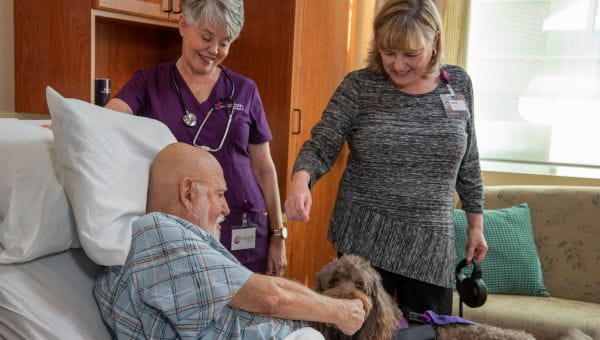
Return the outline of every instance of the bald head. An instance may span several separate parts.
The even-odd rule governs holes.
[[[214,176],[222,176],[222,170],[217,160],[208,152],[184,143],[175,143],[169,145],[159,152],[154,160],[150,171],[149,188],[160,187],[174,183],[178,183],[186,177],[189,177],[204,182]]]
[[[181,217],[203,228],[209,226],[200,224],[212,224],[211,217],[211,208],[220,215],[225,215],[229,212],[223,196],[226,189],[222,168],[214,156],[208,152],[184,143],[175,143],[169,145],[159,152],[151,165],[148,191],[147,212],[160,211]]]

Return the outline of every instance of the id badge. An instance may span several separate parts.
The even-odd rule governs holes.
[[[469,118],[469,113],[465,98],[462,94],[454,94],[456,95],[448,94],[442,94],[440,95],[443,105],[444,109],[448,118]]]
[[[254,249],[256,240],[256,227],[248,227],[246,228],[232,229],[231,244],[231,250],[235,250]]]
[[[234,226],[232,229],[231,240],[231,250],[237,250],[254,249],[256,245],[256,225],[247,223],[247,213],[242,213],[242,224],[238,226]]]

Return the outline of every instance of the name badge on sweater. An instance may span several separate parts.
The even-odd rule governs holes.
[[[448,118],[469,118],[469,113],[465,98],[462,94],[442,94],[440,95],[443,105],[444,109]]]

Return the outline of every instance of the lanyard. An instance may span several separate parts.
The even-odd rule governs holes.
[[[451,85],[450,84],[450,75],[448,71],[444,69],[441,69],[440,72],[440,76],[441,80],[445,83],[451,95],[454,96],[455,94],[453,89]]]

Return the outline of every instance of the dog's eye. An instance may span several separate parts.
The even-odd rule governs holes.
[[[355,282],[355,287],[361,290],[365,289],[364,288],[364,283],[362,282]]]
[[[331,288],[335,287],[338,283],[338,278],[332,278],[328,283],[328,287]]]

